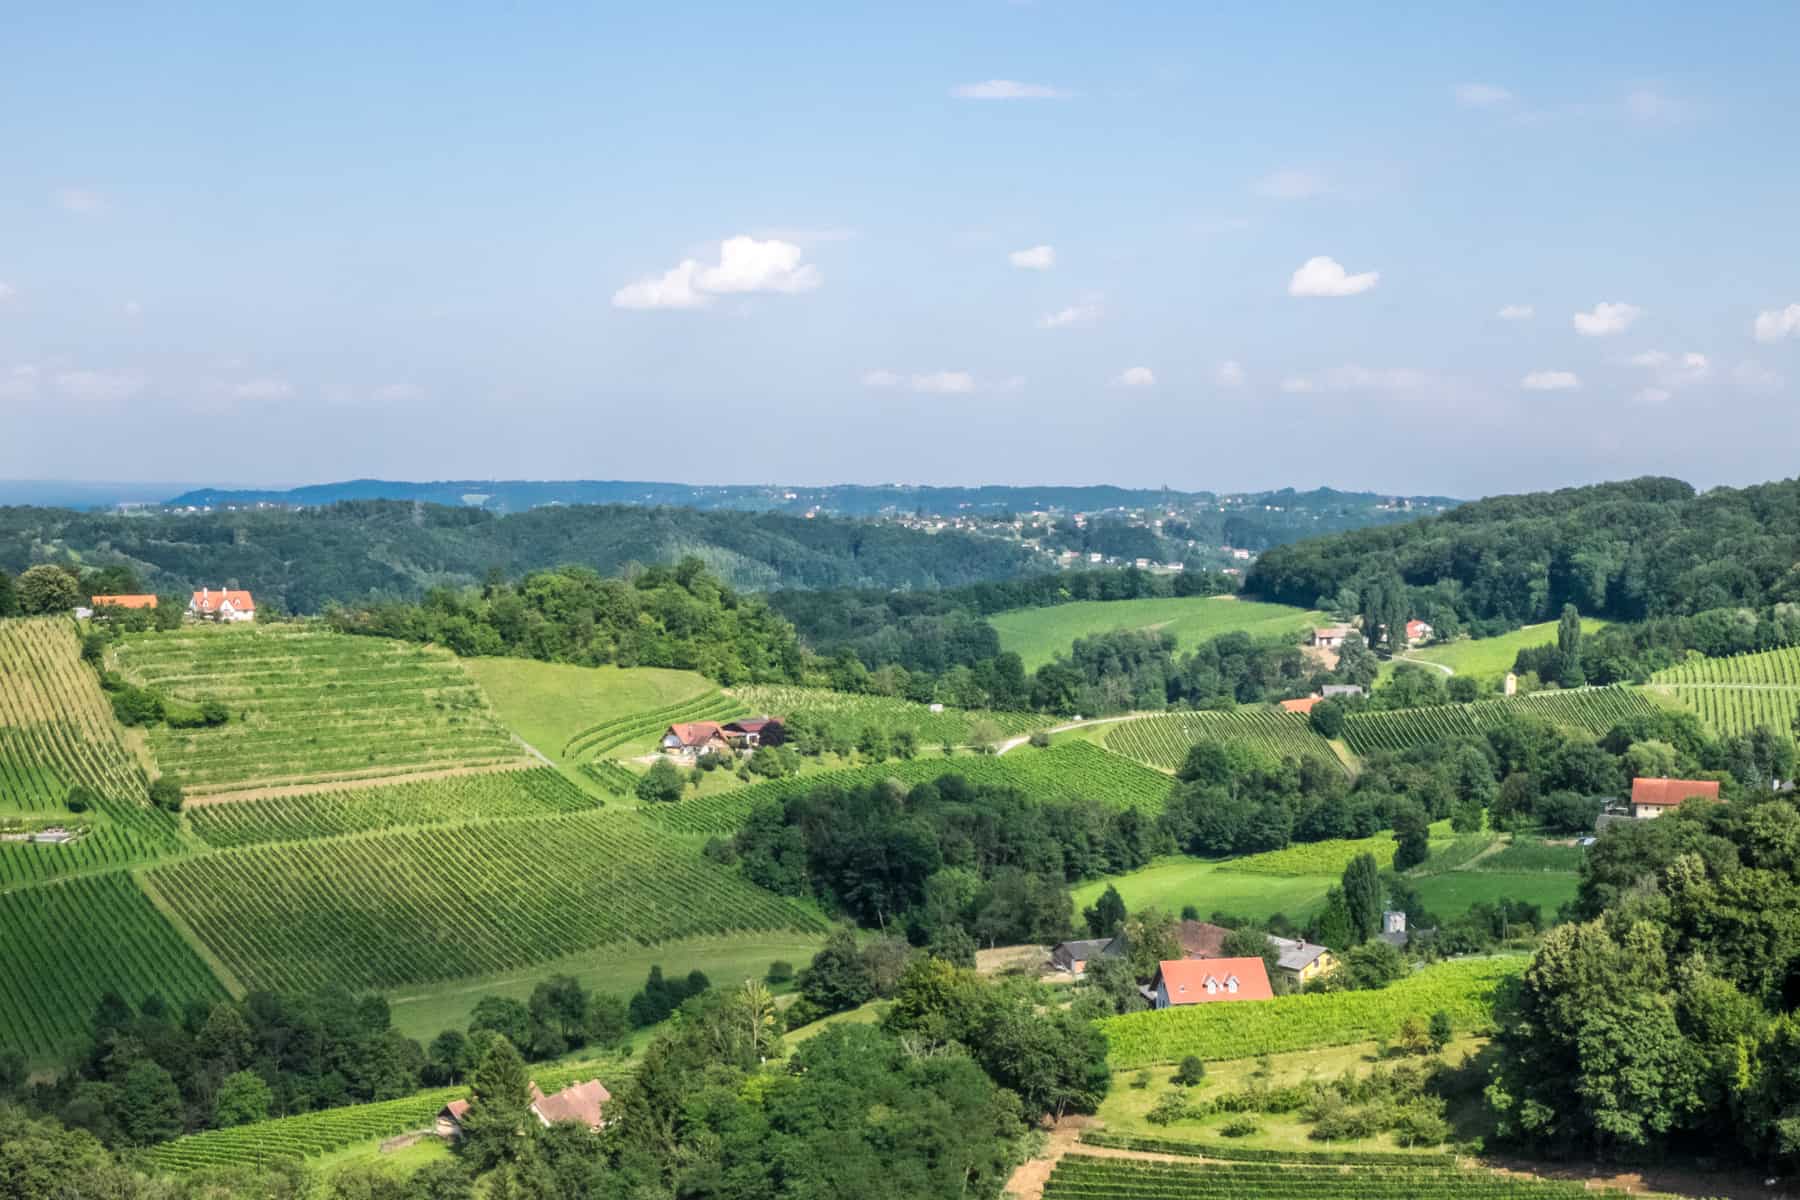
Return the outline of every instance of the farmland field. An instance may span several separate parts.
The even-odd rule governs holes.
[[[1546,871],[1507,872],[1471,869],[1446,871],[1414,880],[1422,902],[1430,912],[1446,919],[1464,913],[1474,903],[1491,903],[1503,899],[1537,905],[1546,919],[1554,919],[1559,908],[1576,897],[1580,880],[1575,873]]]
[[[1306,717],[1266,705],[1219,712],[1209,711],[1178,713],[1117,722],[1104,736],[1106,748],[1157,768],[1173,771],[1180,767],[1192,746],[1203,741],[1242,742],[1278,757],[1312,757],[1342,768],[1329,742],[1313,731]]]
[[[497,818],[540,817],[594,808],[597,802],[551,767],[537,767],[432,780],[348,787],[190,807],[187,815],[192,829],[211,846],[222,847],[309,839],[411,826]]]
[[[1399,662],[1414,661],[1448,667],[1453,674],[1473,676],[1485,680],[1496,679],[1511,671],[1519,650],[1556,644],[1558,623],[1554,621],[1527,626],[1496,637],[1477,639],[1461,639],[1411,650]],[[1582,618],[1583,634],[1591,635],[1606,627],[1610,622],[1596,618]],[[1382,663],[1380,680],[1384,682],[1398,664],[1394,659]]]
[[[0,1050],[18,1048],[31,1062],[50,1060],[85,1037],[93,1010],[103,994],[114,991],[135,1007],[151,994],[160,995],[177,1013],[186,1001],[224,998],[225,990],[208,968],[125,872],[119,871],[0,893]]]
[[[1095,902],[1107,886],[1115,886],[1131,911],[1153,905],[1178,913],[1184,905],[1196,905],[1203,919],[1216,910],[1261,920],[1279,912],[1299,921],[1322,901],[1328,888],[1339,881],[1337,875],[1267,875],[1230,871],[1231,860],[1209,860],[1169,856],[1131,873],[1087,881],[1071,888],[1076,913]]]
[[[1076,638],[1120,630],[1159,629],[1173,634],[1184,652],[1219,634],[1241,631],[1258,638],[1293,635],[1325,619],[1323,614],[1286,605],[1208,596],[1073,602],[1059,605],[1013,610],[992,615],[987,619],[1000,635],[1002,649],[1019,653],[1027,671],[1035,670],[1059,654],[1066,654]]]
[[[903,728],[913,730],[922,747],[934,747],[946,742],[956,745],[968,744],[978,722],[990,723],[998,737],[1010,736],[1053,725],[1054,718],[1033,713],[951,709],[934,713],[925,705],[897,698],[785,685],[749,685],[733,688],[731,694],[750,711],[782,716],[805,712],[858,728],[874,724],[890,732]]]
[[[284,843],[229,850],[153,867],[147,877],[213,953],[248,987],[301,990],[336,981],[352,988],[387,988],[503,971],[611,943],[657,944],[668,939],[740,931],[819,931],[825,923],[811,908],[761,890],[630,813],[599,812],[554,818],[426,827],[337,839],[325,850],[313,843]]]
[[[1012,785],[1041,800],[1092,799],[1151,812],[1160,811],[1172,782],[1167,777],[1085,742],[1071,741],[1042,750],[1022,747],[1002,756],[969,755],[947,758],[934,754],[866,766],[811,773],[645,808],[644,815],[661,824],[685,833],[734,833],[758,802],[806,793],[819,786],[861,786],[889,777],[910,785],[935,779],[945,774],[960,774],[974,782]]]
[[[1251,1003],[1197,1005],[1162,1011],[1145,1011],[1107,1018],[1101,1024],[1107,1034],[1112,1067],[1120,1069],[1178,1060],[1189,1053],[1208,1060],[1245,1058],[1268,1053],[1391,1038],[1407,1016],[1427,1016],[1441,1009],[1449,1012],[1457,1030],[1476,1032],[1492,1026],[1492,995],[1500,982],[1521,972],[1529,960],[1523,957],[1454,960],[1431,966],[1380,990],[1290,995]]]
[[[694,672],[653,668],[586,667],[514,658],[465,658],[461,664],[483,689],[500,719],[528,743],[550,758],[560,758],[563,747],[580,731],[596,724],[689,701],[717,691],[712,682]]]
[[[1533,716],[1554,724],[1601,735],[1626,718],[1657,712],[1654,702],[1639,688],[1617,686],[1563,691],[1551,690],[1513,697],[1404,710],[1355,713],[1346,718],[1344,740],[1359,756],[1385,749],[1399,750],[1454,736],[1478,734],[1516,715]]]
[[[198,629],[129,636],[116,653],[126,675],[186,701],[221,700],[233,711],[229,724],[198,730],[155,729],[150,740],[159,765],[195,794],[308,783],[327,783],[522,760],[522,750],[495,718],[479,688],[449,653],[398,641],[339,634],[304,625]]]

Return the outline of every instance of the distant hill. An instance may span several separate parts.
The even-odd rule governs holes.
[[[896,485],[712,485],[659,482],[575,480],[571,481],[467,480],[418,482],[361,479],[284,489],[197,488],[169,497],[165,503],[173,507],[271,504],[317,506],[348,500],[405,500],[514,513],[549,505],[613,504],[681,506],[703,510],[768,511],[862,517],[909,514],[978,515],[1033,511],[1098,512],[1110,509],[1221,507],[1229,511],[1267,511],[1271,508],[1309,513],[1344,510],[1412,514],[1439,511],[1461,502],[1447,497],[1396,497],[1375,493],[1352,493],[1323,488],[1301,493],[1293,489],[1237,494],[1096,486],[1006,486],[944,487]]]

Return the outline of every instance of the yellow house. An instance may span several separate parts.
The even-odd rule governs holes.
[[[1285,939],[1271,935],[1268,940],[1278,951],[1277,970],[1298,989],[1313,979],[1329,973],[1338,967],[1338,961],[1327,947],[1302,940]]]

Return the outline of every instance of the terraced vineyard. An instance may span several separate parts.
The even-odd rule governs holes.
[[[747,686],[735,688],[732,693],[751,710],[782,716],[807,713],[857,726],[877,725],[891,732],[902,728],[911,729],[923,746],[937,746],[946,742],[957,746],[969,744],[976,722],[989,722],[1000,737],[1013,736],[1053,725],[1056,719],[1036,713],[949,709],[933,713],[928,706],[896,698],[849,693],[786,685]]]
[[[224,988],[125,872],[114,872],[0,893],[0,1050],[16,1048],[34,1062],[52,1058],[85,1038],[90,1017],[103,994],[114,991],[135,1007],[151,994],[159,995],[177,1012],[186,1001],[224,998]]]
[[[347,788],[190,807],[187,814],[191,827],[208,845],[234,847],[261,843],[310,839],[404,827],[497,818],[541,817],[592,809],[598,802],[552,767],[536,767],[403,783]]]
[[[1044,1200],[1283,1200],[1532,1200],[1576,1200],[1596,1193],[1579,1180],[1526,1179],[1449,1166],[1366,1166],[1347,1171],[1340,1167],[1306,1166],[1278,1158],[1266,1163],[1185,1163],[1102,1156],[1075,1151],[1060,1158],[1042,1192]],[[1599,1189],[1600,1195],[1626,1196],[1624,1192]]]
[[[284,785],[337,782],[520,760],[521,750],[491,713],[480,691],[449,653],[393,640],[342,635],[304,624],[239,628],[202,628],[129,636],[116,654],[127,675],[185,700],[220,699],[232,710],[234,719],[224,726],[198,730],[156,729],[151,740],[159,765],[196,794]]]
[[[564,759],[575,757],[598,757],[628,743],[656,735],[671,723],[698,721],[728,721],[749,712],[741,701],[714,691],[707,695],[658,709],[635,713],[594,724],[574,735],[562,749]]]
[[[604,791],[613,796],[624,797],[632,794],[639,779],[638,775],[614,760],[580,763],[579,771]]]
[[[1306,717],[1276,708],[1259,706],[1228,711],[1185,712],[1119,722],[1104,738],[1108,749],[1152,766],[1171,771],[1179,768],[1193,745],[1206,741],[1246,743],[1276,757],[1312,757],[1343,768],[1328,742],[1313,731]]]
[[[182,1136],[149,1148],[148,1159],[165,1170],[182,1171],[213,1167],[258,1166],[280,1156],[304,1158],[321,1155],[361,1142],[430,1127],[439,1109],[452,1100],[469,1097],[468,1086],[432,1089],[394,1100],[345,1106]],[[628,1075],[630,1069],[611,1061],[570,1064],[538,1064],[530,1074],[545,1092],[553,1092],[578,1081],[597,1077],[612,1088]]]
[[[1287,995],[1268,1000],[1226,1004],[1205,1004],[1160,1011],[1146,1011],[1107,1018],[1101,1024],[1107,1035],[1111,1065],[1116,1070],[1174,1061],[1192,1053],[1208,1060],[1237,1059],[1282,1052],[1392,1038],[1405,1018],[1447,1011],[1458,1030],[1473,1032],[1492,1028],[1492,995],[1502,980],[1521,973],[1529,960],[1518,957],[1456,960],[1431,966],[1381,990]]]
[[[1547,692],[1499,699],[1415,709],[1352,714],[1346,719],[1344,741],[1360,756],[1383,750],[1401,750],[1449,737],[1477,735],[1517,715],[1532,716],[1562,726],[1603,734],[1629,717],[1656,713],[1655,704],[1638,688],[1619,686]]]
[[[1748,684],[1800,688],[1800,645],[1763,652],[1716,658],[1696,658],[1655,673],[1651,678],[1654,683],[1676,685]]]
[[[1021,748],[1003,756],[960,756],[948,759],[935,755],[834,771],[816,772],[643,809],[652,820],[678,832],[698,834],[726,834],[735,832],[758,803],[806,793],[820,786],[858,787],[885,778],[895,778],[911,786],[954,772],[976,782],[1011,785],[1043,800],[1091,799],[1152,812],[1160,810],[1171,786],[1169,778],[1085,742],[1068,742],[1044,750]]]
[[[821,931],[826,924],[813,910],[757,888],[629,813],[601,812],[554,818],[435,826],[334,840],[327,855],[310,843],[282,843],[229,850],[157,866],[146,877],[247,987],[305,991],[332,982],[355,988],[382,988],[492,973],[610,944],[654,945],[667,939],[755,930]]]

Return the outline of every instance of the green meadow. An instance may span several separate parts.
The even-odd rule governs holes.
[[[1243,631],[1257,637],[1292,635],[1297,639],[1310,625],[1324,621],[1322,614],[1295,607],[1226,597],[1176,597],[1104,601],[1081,601],[1061,605],[1013,610],[987,618],[999,633],[1003,650],[1019,653],[1027,670],[1034,670],[1060,653],[1066,653],[1076,638],[1120,630],[1165,630],[1175,635],[1182,650],[1190,650],[1205,640],[1228,632]]]

